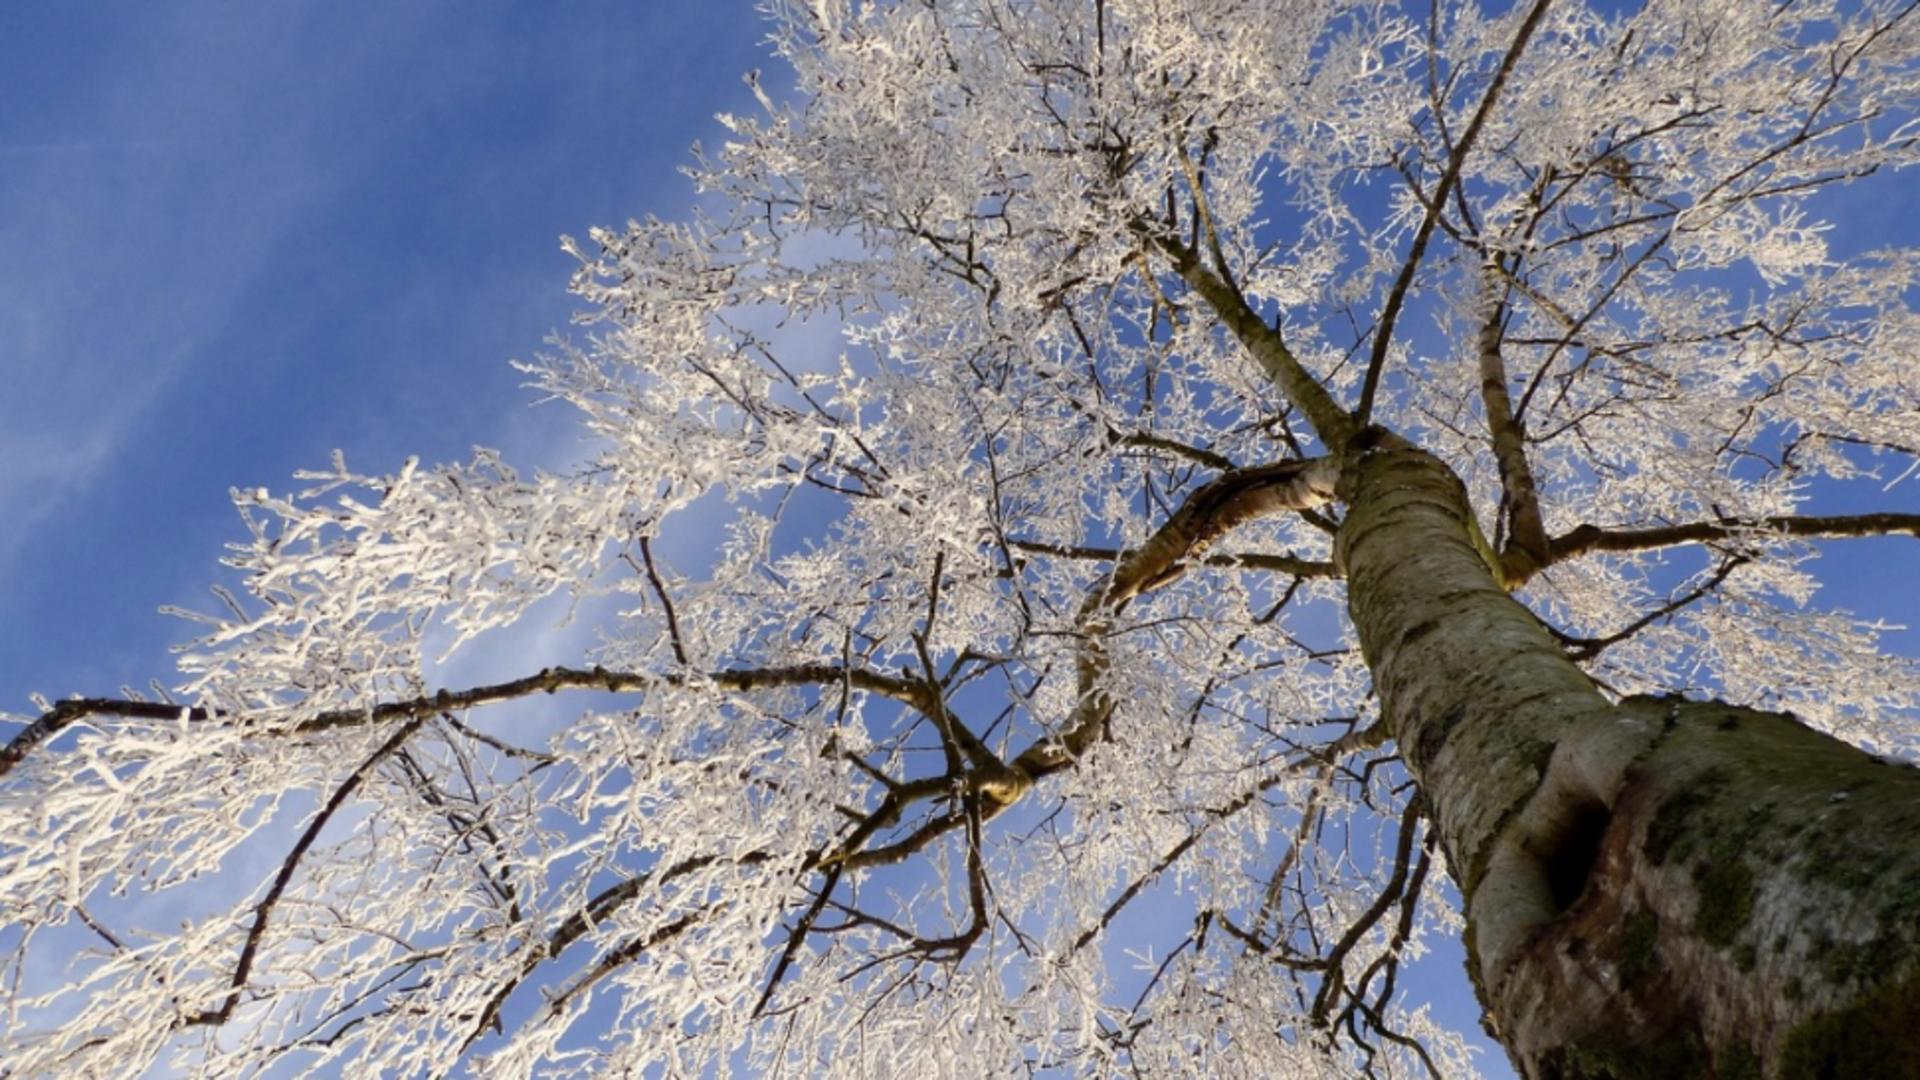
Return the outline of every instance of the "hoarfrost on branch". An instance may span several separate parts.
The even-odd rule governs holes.
[[[587,325],[527,371],[541,392],[578,408],[592,460],[566,473],[523,475],[496,456],[372,475],[337,459],[291,494],[236,492],[247,534],[226,558],[244,589],[204,616],[168,701],[71,699],[31,718],[0,761],[0,911],[14,928],[1,1056],[21,1075],[134,1073],[149,1061],[216,1062],[221,1073],[352,1066],[359,1074],[707,1072],[745,1062],[804,1073],[987,1075],[1046,1069],[1226,1075],[1469,1075],[1465,1044],[1406,995],[1399,969],[1457,926],[1428,808],[1396,756],[1341,602],[1339,458],[1367,424],[1383,424],[1443,459],[1468,485],[1492,566],[1611,695],[1693,688],[1779,709],[1884,752],[1912,751],[1917,678],[1863,623],[1818,607],[1814,539],[1916,531],[1914,514],[1813,517],[1801,511],[1814,485],[1896,479],[1920,447],[1915,251],[1831,255],[1830,192],[1913,160],[1920,45],[1908,3],[1652,3],[1630,14],[1570,1],[1514,6],[1096,0],[768,3],[794,88],[695,160],[702,212],[569,240]],[[575,664],[449,684],[435,675],[554,596],[602,636]]]

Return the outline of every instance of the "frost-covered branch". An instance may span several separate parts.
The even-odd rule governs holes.
[[[1544,527],[1532,468],[1527,456],[1525,430],[1514,413],[1507,385],[1507,373],[1501,352],[1506,307],[1499,284],[1488,273],[1486,307],[1476,341],[1481,399],[1501,479],[1502,506],[1509,531],[1499,552],[1504,580],[1522,582],[1550,559],[1550,545]]]
[[[1808,516],[1827,494],[1879,495],[1878,453],[1908,465],[1920,438],[1919,254],[1828,245],[1837,188],[1920,163],[1920,49],[1906,0],[1616,8],[1565,0],[1504,7],[1035,0],[1024,5],[773,0],[772,46],[791,71],[791,101],[765,89],[694,162],[698,209],[569,239],[583,323],[524,370],[582,423],[579,459],[525,477],[485,450],[467,463],[364,476],[337,460],[294,493],[236,492],[245,531],[166,698],[43,701],[0,753],[0,874],[6,1065],[25,1074],[152,1069],[504,1075],[667,1072],[1473,1075],[1469,1055],[1408,990],[1432,936],[1461,929],[1456,902],[1490,872],[1452,837],[1508,830],[1511,863],[1577,846],[1584,814],[1627,813],[1597,793],[1539,815],[1505,813],[1568,757],[1595,776],[1614,758],[1482,710],[1518,669],[1550,664],[1585,709],[1598,679],[1624,696],[1702,686],[1880,749],[1911,746],[1920,682],[1866,616],[1818,609],[1814,538],[1920,533],[1920,515]],[[1726,561],[1682,583],[1645,550],[1706,543]],[[1477,532],[1504,509],[1504,561]],[[1508,621],[1449,629],[1476,603]],[[1641,911],[1595,921],[1597,944]]]
[[[1142,226],[1156,247],[1172,262],[1175,270],[1207,304],[1221,323],[1255,359],[1285,398],[1303,413],[1319,435],[1323,446],[1336,453],[1343,449],[1358,427],[1348,412],[1337,403],[1320,381],[1300,363],[1278,330],[1266,323],[1233,285],[1213,269],[1206,266],[1192,248]]]
[[[248,732],[260,735],[307,735],[349,727],[378,726],[503,703],[536,695],[570,690],[633,693],[657,686],[684,684],[690,676],[674,672],[656,674],[554,667],[514,680],[380,703],[366,708],[328,710],[290,724],[257,723]],[[210,720],[246,723],[248,718],[210,711],[204,707],[108,698],[72,698],[61,701],[19,731],[0,752],[0,777],[4,777],[32,751],[74,724],[94,718],[123,718],[203,724]],[[721,687],[743,690],[849,683],[862,690],[917,704],[925,700],[925,691],[904,678],[863,669],[842,669],[827,665],[804,665],[782,668],[722,670],[693,676]]]
[[[1684,544],[1744,539],[1763,542],[1772,537],[1813,538],[1851,538],[1904,534],[1920,538],[1920,513],[1879,512],[1854,515],[1772,515],[1746,519],[1724,517],[1717,520],[1642,527],[1607,527],[1585,524],[1551,539],[1552,561],[1557,563],[1591,552],[1620,552],[1639,551]]]
[[[1429,243],[1480,134],[1499,99],[1501,93],[1547,11],[1552,0],[1536,0],[1522,18],[1512,40],[1458,143],[1449,148],[1446,167],[1426,206],[1425,213],[1384,302],[1374,332],[1354,420],[1357,427],[1363,428],[1371,422],[1378,388],[1392,346],[1397,319]],[[1443,117],[1436,117],[1436,123],[1444,124]]]

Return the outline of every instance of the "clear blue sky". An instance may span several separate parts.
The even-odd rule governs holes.
[[[650,213],[682,216],[692,192],[676,171],[694,139],[719,137],[713,112],[754,108],[740,73],[768,64],[749,0],[590,0],[518,5],[275,0],[271,3],[10,1],[0,5],[0,487],[0,709],[28,711],[27,694],[107,693],[172,673],[166,651],[188,628],[155,612],[163,603],[202,607],[220,544],[239,535],[228,486],[287,488],[294,469],[323,464],[333,448],[377,472],[416,452],[429,462],[463,457],[474,442],[503,447],[519,462],[565,458],[568,417],[531,408],[508,359],[531,356],[574,309],[557,236]],[[1895,620],[1920,608],[1915,581],[1837,574],[1834,602]],[[1876,243],[1896,204],[1885,199],[1855,207]],[[1843,564],[1890,551],[1892,540],[1842,550]],[[1888,508],[1915,502],[1911,485],[1895,490]],[[1449,1015],[1468,1024],[1477,1010],[1457,1000]],[[1441,993],[1468,993],[1457,977]]]
[[[714,111],[753,107],[740,73],[766,62],[751,4],[585,0],[533,5],[342,2],[79,3],[19,0],[0,5],[0,340],[0,709],[26,710],[25,693],[99,692],[169,674],[166,648],[186,627],[154,611],[166,602],[202,606],[220,544],[239,535],[228,486],[287,488],[294,468],[323,465],[333,447],[375,472],[395,467],[409,452],[431,462],[463,457],[475,442],[542,457],[566,431],[559,410],[531,411],[508,359],[531,356],[574,309],[558,235],[649,213],[679,217],[692,194],[676,170],[694,139],[715,136]]]

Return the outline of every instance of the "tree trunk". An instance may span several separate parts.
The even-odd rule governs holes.
[[[1779,714],[1673,697],[1609,700],[1491,575],[1461,482],[1438,460],[1387,436],[1390,446],[1356,457],[1343,480],[1350,509],[1339,539],[1352,616],[1388,722],[1431,813],[1467,908],[1467,961],[1490,1028],[1525,1077],[1920,1077],[1920,771],[1881,760]]]

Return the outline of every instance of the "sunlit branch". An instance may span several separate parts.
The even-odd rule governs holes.
[[[489,1028],[497,1029],[499,1013],[506,1000],[544,961],[557,957],[615,912],[638,897],[650,885],[664,886],[674,880],[720,861],[717,856],[694,856],[661,871],[642,873],[602,889],[546,936],[542,942],[522,959],[520,970],[497,987],[469,1032],[463,1050],[484,1035]],[[743,867],[768,861],[773,856],[765,851],[751,851],[728,860]],[[703,912],[694,912],[680,920],[690,926]],[[677,926],[673,931],[676,935],[687,926]],[[627,960],[639,955],[636,950]]]
[[[79,921],[121,955],[131,955],[130,951],[121,938],[95,919],[82,903],[74,903],[71,908]],[[176,1014],[184,1016],[186,1011],[171,984],[164,969],[147,960],[140,964],[156,984],[167,991],[169,1000]]]
[[[1588,323],[1608,309],[1617,293],[1672,240],[1672,230],[1666,230],[1644,246],[1587,307],[1584,313],[1573,321],[1536,368],[1514,409],[1515,417],[1523,422],[1529,407],[1561,352],[1577,340]],[[1563,384],[1561,393],[1562,399],[1567,391]]]
[[[1141,447],[1163,451],[1220,471],[1227,471],[1237,467],[1231,459],[1214,451],[1188,445],[1179,441],[1145,432],[1134,432],[1115,435],[1120,445]]]
[[[446,714],[441,717],[447,725],[464,736],[489,747],[507,757],[529,760],[541,765],[551,764],[555,759],[551,754],[508,743],[486,732],[474,728],[451,714]]]
[[[546,1005],[548,1016],[558,1015],[569,1001],[580,993],[590,988],[606,976],[643,955],[648,951],[675,938],[701,921],[712,913],[711,909],[703,909],[682,916],[664,925],[631,940],[601,957],[591,969],[558,993]]]
[[[1265,515],[1317,505],[1332,500],[1338,465],[1330,458],[1281,463],[1229,473],[1196,490],[1143,544],[1120,557],[1082,603],[1075,622],[1084,642],[1075,663],[1079,704],[1063,731],[1035,742],[1013,761],[1014,771],[1032,779],[1059,769],[1083,755],[1102,735],[1114,704],[1101,686],[1110,662],[1103,638],[1111,630],[1113,617],[1134,597],[1162,586],[1177,578],[1220,537],[1239,525]]]
[[[957,816],[935,817],[906,839],[881,848],[868,848],[867,844],[878,832],[898,824],[905,810],[916,804],[950,794],[971,784],[977,786],[982,782],[978,774],[971,776],[963,772],[951,772],[902,783],[894,781],[880,804],[863,816],[848,835],[822,862],[827,867],[843,866],[852,870],[897,862],[918,851],[960,822]]]
[[[1744,538],[1759,541],[1780,537],[1807,538],[1843,538],[1903,534],[1920,537],[1920,514],[1889,512],[1854,515],[1826,516],[1775,515],[1751,519],[1723,517],[1716,520],[1640,528],[1615,528],[1584,524],[1551,540],[1551,562],[1556,563],[1592,552],[1628,552],[1732,538]]]
[[[1214,263],[1214,270],[1228,289],[1245,304],[1245,300],[1238,284],[1234,279],[1220,240],[1210,202],[1206,194],[1204,179],[1200,169],[1193,161],[1183,145],[1176,148],[1178,158],[1190,188],[1195,220],[1206,242]]]
[[[1806,433],[1810,436],[1830,441],[1880,450],[1890,451],[1920,458],[1920,447],[1887,440],[1872,439],[1836,433],[1815,431]]]
[[[1299,814],[1299,819],[1287,848],[1270,873],[1251,931],[1255,936],[1264,935],[1269,920],[1277,919],[1285,890],[1285,883],[1306,847],[1318,821],[1324,814],[1320,802],[1329,785],[1334,767],[1331,762],[1323,762]]]
[[[1523,21],[1458,144],[1452,150],[1445,173],[1433,193],[1432,198],[1382,310],[1364,378],[1359,405],[1354,414],[1356,427],[1364,428],[1370,421],[1379,381],[1387,359],[1397,318],[1429,241],[1469,153],[1511,73],[1548,8],[1551,0],[1536,0]]]
[[[1327,459],[1287,462],[1229,473],[1198,489],[1141,547],[1113,555],[1114,567],[1091,589],[1078,614],[1077,628],[1083,642],[1075,662],[1079,704],[1059,733],[1040,738],[1009,763],[1003,763],[981,744],[968,747],[960,738],[978,744],[977,738],[949,713],[931,681],[906,687],[908,702],[935,718],[946,740],[952,732],[947,773],[889,786],[888,793],[823,864],[859,870],[902,861],[968,821],[958,810],[930,818],[904,838],[875,848],[866,846],[879,831],[898,822],[904,810],[915,803],[948,794],[979,800],[981,817],[991,819],[1018,801],[1036,780],[1071,765],[1101,737],[1114,704],[1100,686],[1109,662],[1104,641],[1114,615],[1135,597],[1175,581],[1209,545],[1236,526],[1266,515],[1330,500],[1336,467]],[[1294,560],[1274,557],[1272,568],[1294,570]],[[1257,566],[1259,561],[1226,556],[1229,565]],[[926,624],[930,628],[938,597],[932,594]],[[973,768],[964,768],[956,753],[963,749]],[[1318,572],[1324,564],[1302,564],[1299,568]]]
[[[1444,1075],[1425,1046],[1418,1040],[1392,1029],[1381,1014],[1383,1006],[1377,1003],[1370,1005],[1356,997],[1350,1007],[1366,1017],[1369,1029],[1391,1042],[1410,1050],[1420,1061],[1428,1076],[1435,1080],[1444,1080]],[[1421,869],[1425,869],[1429,856],[1423,851]],[[1349,1025],[1352,1013],[1348,1013]],[[1369,1068],[1368,1075],[1374,1075]],[[1369,1051],[1371,1062],[1371,1047]]]
[[[1347,412],[1336,403],[1319,380],[1300,363],[1277,330],[1267,324],[1228,281],[1205,265],[1194,250],[1159,232],[1148,231],[1149,241],[1171,260],[1177,273],[1208,305],[1260,365],[1283,396],[1301,411],[1319,434],[1324,446],[1339,452],[1358,428]]]
[[[773,967],[752,1013],[756,1016],[763,1014],[772,997],[831,897],[833,890],[837,887],[841,874],[840,866],[832,866],[827,869],[811,903],[789,931],[787,941]]]
[[[950,776],[963,773],[962,758],[974,768],[988,774],[1004,772],[1006,767],[972,730],[951,713],[944,700],[943,690],[936,680],[929,642],[940,608],[940,598],[946,553],[940,550],[935,556],[931,582],[928,588],[927,610],[920,629],[910,634],[922,664],[921,694],[915,703],[934,723],[940,734]]]
[[[1302,952],[1283,941],[1270,942],[1237,924],[1223,912],[1215,910],[1202,913],[1238,942],[1249,952],[1295,972],[1314,972],[1324,970],[1326,963],[1323,957]]]
[[[1507,374],[1501,351],[1505,310],[1500,287],[1489,272],[1482,275],[1487,298],[1477,341],[1477,356],[1482,400],[1500,474],[1510,529],[1499,555],[1503,579],[1523,581],[1549,559],[1549,542],[1542,520],[1537,489],[1527,454],[1524,428],[1514,414],[1507,386]]]
[[[1081,931],[1069,950],[1069,954],[1084,947],[1105,930],[1124,908],[1205,836],[1210,829],[1250,806],[1262,795],[1305,767],[1320,762],[1318,756],[1301,759],[1267,775],[1242,795],[1221,806],[1206,810],[1202,823],[1167,851],[1153,866],[1129,883],[1108,906],[1094,924]],[[1380,744],[1386,737],[1385,724],[1377,724],[1368,728],[1348,733],[1325,749],[1326,756],[1335,758]],[[1284,861],[1290,862],[1294,853],[1291,849]]]
[[[1735,556],[1728,559],[1704,582],[1641,616],[1620,630],[1603,636],[1582,638],[1568,636],[1549,626],[1549,630],[1567,646],[1571,655],[1578,660],[1592,659],[1605,649],[1628,639],[1656,621],[1669,616],[1709,594],[1725,581],[1732,571],[1750,560],[1745,556]]]
[[[424,721],[425,717],[415,717],[403,725],[347,776],[311,820],[283,861],[265,895],[254,905],[253,918],[229,982],[229,989],[218,1007],[204,1010],[180,1021],[180,1026],[224,1024],[231,1016],[246,985],[272,913],[307,852],[334,815],[360,785],[373,767],[405,743]]]
[[[659,573],[652,553],[650,537],[641,535],[638,542],[644,562],[645,574],[662,608],[674,655],[683,667],[689,663],[688,655],[683,642],[675,609]]]
[[[1369,1010],[1375,1018],[1391,1003],[1403,948],[1411,937],[1426,878],[1432,867],[1432,854],[1437,846],[1437,835],[1430,829],[1423,839],[1420,854],[1411,878],[1401,896],[1399,918],[1386,948],[1363,972],[1352,994],[1347,1010],[1356,1008],[1369,1009],[1366,1000],[1373,980],[1378,974],[1383,982]]]
[[[1346,957],[1365,935],[1400,897],[1408,881],[1414,837],[1423,808],[1417,797],[1409,801],[1402,814],[1396,846],[1393,871],[1385,887],[1365,912],[1349,927],[1325,957],[1326,977],[1316,994],[1310,1013],[1317,1026],[1327,1024],[1329,1007],[1345,990],[1344,962]]]
[[[1213,553],[1195,561],[1191,565],[1259,570],[1306,578],[1340,577],[1339,567],[1329,561],[1307,559],[1292,555],[1254,552]],[[1073,545],[1057,545],[1036,541],[1008,538],[1008,546],[1027,553],[1087,561],[1114,562],[1128,554],[1123,549]]]
[[[474,853],[476,848],[470,836],[477,834],[493,852],[496,860],[490,865],[487,858],[476,854],[480,879],[492,896],[506,904],[509,923],[519,923],[522,918],[518,895],[507,866],[507,848],[498,832],[487,819],[484,807],[475,816],[464,813],[455,807],[434,783],[432,778],[410,753],[403,749],[394,756],[414,788],[424,802],[438,810],[455,832],[455,839],[466,853]],[[474,806],[481,806],[479,797],[476,792],[470,799]],[[468,782],[471,793],[472,782],[469,776]]]
[[[308,1028],[304,1035],[291,1041],[271,1055],[269,1059],[282,1057],[298,1049],[333,1046],[355,1028],[392,1010],[392,1005],[353,1016],[324,1037],[318,1032],[383,994],[396,983],[414,973],[423,964],[444,955],[445,949],[435,949],[416,954],[393,966],[392,970],[330,1010]]]
[[[299,735],[344,728],[371,726],[502,703],[538,694],[572,690],[632,693],[663,685],[680,686],[702,681],[724,688],[747,691],[809,685],[843,684],[916,706],[926,703],[926,688],[907,679],[860,668],[848,671],[834,665],[813,664],[785,667],[721,670],[693,676],[554,667],[518,679],[460,690],[451,690],[359,708],[327,710],[283,727],[261,726],[260,735]],[[96,716],[198,723],[235,717],[199,706],[185,707],[166,703],[102,698],[71,698],[58,703],[17,734],[0,753],[0,778],[12,770],[31,750],[77,722]]]

